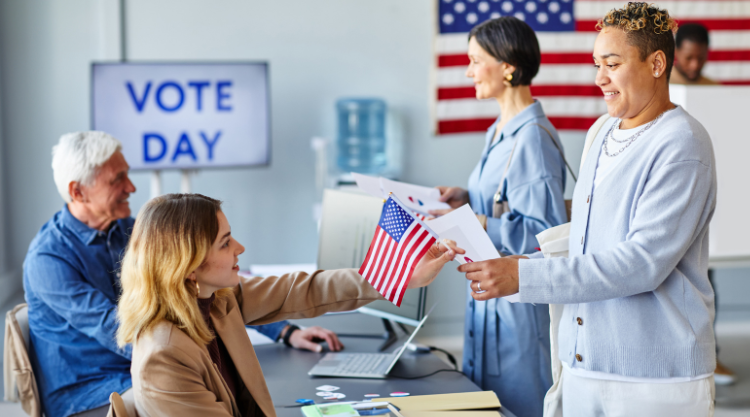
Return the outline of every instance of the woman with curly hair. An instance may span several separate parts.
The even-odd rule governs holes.
[[[569,242],[569,257],[542,259],[538,256],[499,259],[461,265],[473,289],[486,291],[472,294],[477,301],[519,293],[522,302],[564,305],[558,333],[558,356],[562,364],[562,408],[565,416],[713,416],[715,352],[713,321],[715,311],[713,291],[708,279],[708,227],[716,206],[716,170],[710,137],[702,125],[682,108],[670,102],[668,80],[674,60],[675,43],[673,35],[676,25],[667,11],[646,3],[629,3],[623,8],[610,11],[600,22],[593,57],[597,73],[595,83],[601,88],[610,118],[597,131],[575,188]]]

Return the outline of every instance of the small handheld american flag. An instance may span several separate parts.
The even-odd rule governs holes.
[[[403,207],[394,196],[390,195],[384,205],[379,223],[367,254],[359,272],[368,282],[386,298],[397,306],[401,304],[403,295],[410,280],[415,267],[438,237],[420,220],[409,210]]]

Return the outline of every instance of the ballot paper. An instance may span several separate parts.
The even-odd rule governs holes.
[[[356,173],[351,173],[360,189],[369,194],[381,198],[387,198],[389,193],[393,193],[404,206],[417,212],[428,215],[430,210],[447,209],[451,207],[446,203],[439,201],[440,195],[439,189],[390,180],[382,177],[374,177]]]
[[[499,258],[499,254],[493,243],[468,204],[465,205],[443,216],[424,222],[442,239],[449,239],[455,241],[457,246],[465,250],[466,254],[456,254],[455,258],[460,264]],[[509,302],[520,302],[519,294],[503,297]]]

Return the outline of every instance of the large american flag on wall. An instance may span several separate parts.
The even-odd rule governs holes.
[[[495,100],[476,100],[472,79],[466,77],[468,33],[473,26],[490,18],[512,15],[524,20],[536,31],[541,50],[541,67],[531,86],[531,92],[541,103],[552,124],[559,130],[587,130],[599,116],[607,112],[600,89],[594,85],[595,73],[592,57],[593,46],[597,33],[595,29],[596,22],[609,10],[623,7],[627,1],[575,0],[436,0],[439,32],[435,43],[436,63],[435,79],[436,99],[434,113],[436,117],[438,134],[473,132],[484,132],[497,117],[499,110]],[[731,1],[717,0],[684,0],[680,1],[661,1],[654,4],[668,10],[678,23],[697,22],[704,24],[709,30],[710,41],[709,60],[703,71],[704,75],[724,84],[750,84],[750,0]]]

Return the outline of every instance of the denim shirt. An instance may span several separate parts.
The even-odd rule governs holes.
[[[502,129],[498,141],[492,142],[499,119],[488,129],[485,147],[479,162],[469,177],[468,188],[471,207],[476,214],[487,215],[487,233],[499,251],[511,254],[521,254],[533,252],[538,245],[535,235],[551,227],[568,222],[563,196],[566,178],[566,168],[560,154],[547,131],[537,125],[545,126],[554,136],[554,140],[562,147],[554,128],[544,114],[541,104],[536,101],[510,120]],[[502,199],[508,201],[511,211],[498,218],[492,218],[493,199],[514,146],[514,153],[502,187]]]
[[[554,136],[554,140],[560,144],[556,131],[544,114],[541,104],[536,101],[510,120],[501,130],[498,141],[492,143],[498,121],[489,128],[481,158],[470,177],[468,187],[471,207],[475,213],[487,215],[487,232],[498,251],[514,254],[531,253],[538,244],[535,235],[543,230],[567,222],[563,193],[566,177],[564,162],[549,133],[535,124],[545,126]],[[503,404],[520,417],[541,416],[544,395],[552,383],[549,334],[549,314],[547,305],[513,304],[503,300],[474,301],[467,283],[463,372],[483,389],[495,391]],[[511,211],[498,218],[492,218],[493,200],[514,145],[515,150],[502,187],[502,199],[508,201]]]
[[[28,307],[32,361],[45,413],[49,417],[62,417],[107,405],[112,391],[122,393],[132,386],[130,373],[131,345],[119,349],[116,343],[116,306],[120,291],[120,261],[127,245],[134,222],[133,217],[114,221],[107,232],[90,228],[72,215],[66,205],[45,224],[31,243],[24,264],[24,289]],[[282,322],[255,328],[275,340],[286,323]]]

